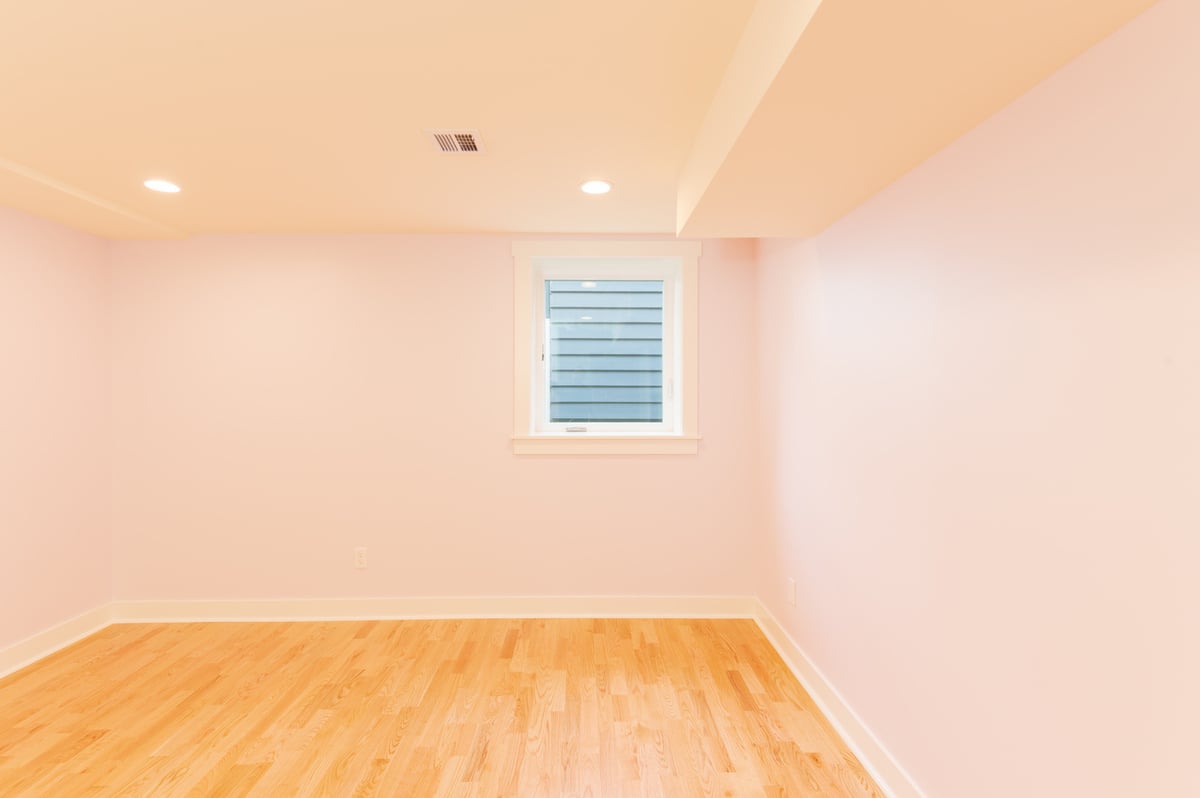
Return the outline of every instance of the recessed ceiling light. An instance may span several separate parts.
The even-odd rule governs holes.
[[[178,185],[162,179],[151,179],[144,182],[144,186],[149,189],[157,192],[166,193],[177,193],[181,190]]]
[[[607,193],[611,190],[612,186],[609,182],[601,180],[590,180],[582,184],[581,189],[584,193],[593,194],[603,194]]]
[[[593,281],[585,281],[581,283],[581,288],[595,288],[597,284]]]

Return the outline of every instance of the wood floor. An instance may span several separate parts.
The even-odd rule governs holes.
[[[842,744],[751,620],[448,620],[363,622],[115,625],[0,682],[0,795],[75,798],[98,796],[328,796],[617,798],[621,796],[882,796],[853,755]]]

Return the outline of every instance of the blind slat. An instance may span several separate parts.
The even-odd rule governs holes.
[[[662,387],[651,387],[637,386],[625,387],[605,386],[591,387],[559,386],[555,393],[554,403],[617,403],[658,404],[662,402]]]
[[[623,371],[553,370],[550,374],[550,384],[552,388],[561,387],[638,387],[654,388],[662,386],[662,372],[645,371],[637,372]]]
[[[661,308],[598,308],[551,308],[549,317],[552,324],[569,323],[610,323],[647,322],[661,324],[663,318]]]

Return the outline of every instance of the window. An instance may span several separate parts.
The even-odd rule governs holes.
[[[514,450],[518,453],[696,453],[696,313],[698,244],[682,242],[545,242],[514,244],[515,292],[515,411]]]

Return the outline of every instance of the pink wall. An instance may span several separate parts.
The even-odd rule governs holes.
[[[948,798],[1200,796],[1195,718],[1200,716],[1200,161],[1199,3],[1166,0],[811,242],[761,242],[759,267],[764,421],[771,482],[763,596],[797,641],[931,796]],[[799,579],[799,608],[788,607],[782,587],[788,575]]]
[[[97,238],[0,207],[0,478],[0,649],[109,601],[111,570],[107,491],[107,345],[105,244]]]
[[[181,242],[118,243],[114,247],[113,330],[115,543],[115,594],[120,599],[384,597],[434,595],[753,594],[752,497],[757,459],[753,432],[753,245],[749,242],[707,242],[701,265],[701,454],[687,457],[517,457],[512,454],[512,239],[506,237],[302,236],[205,236]],[[368,547],[368,569],[352,569],[352,547]]]

